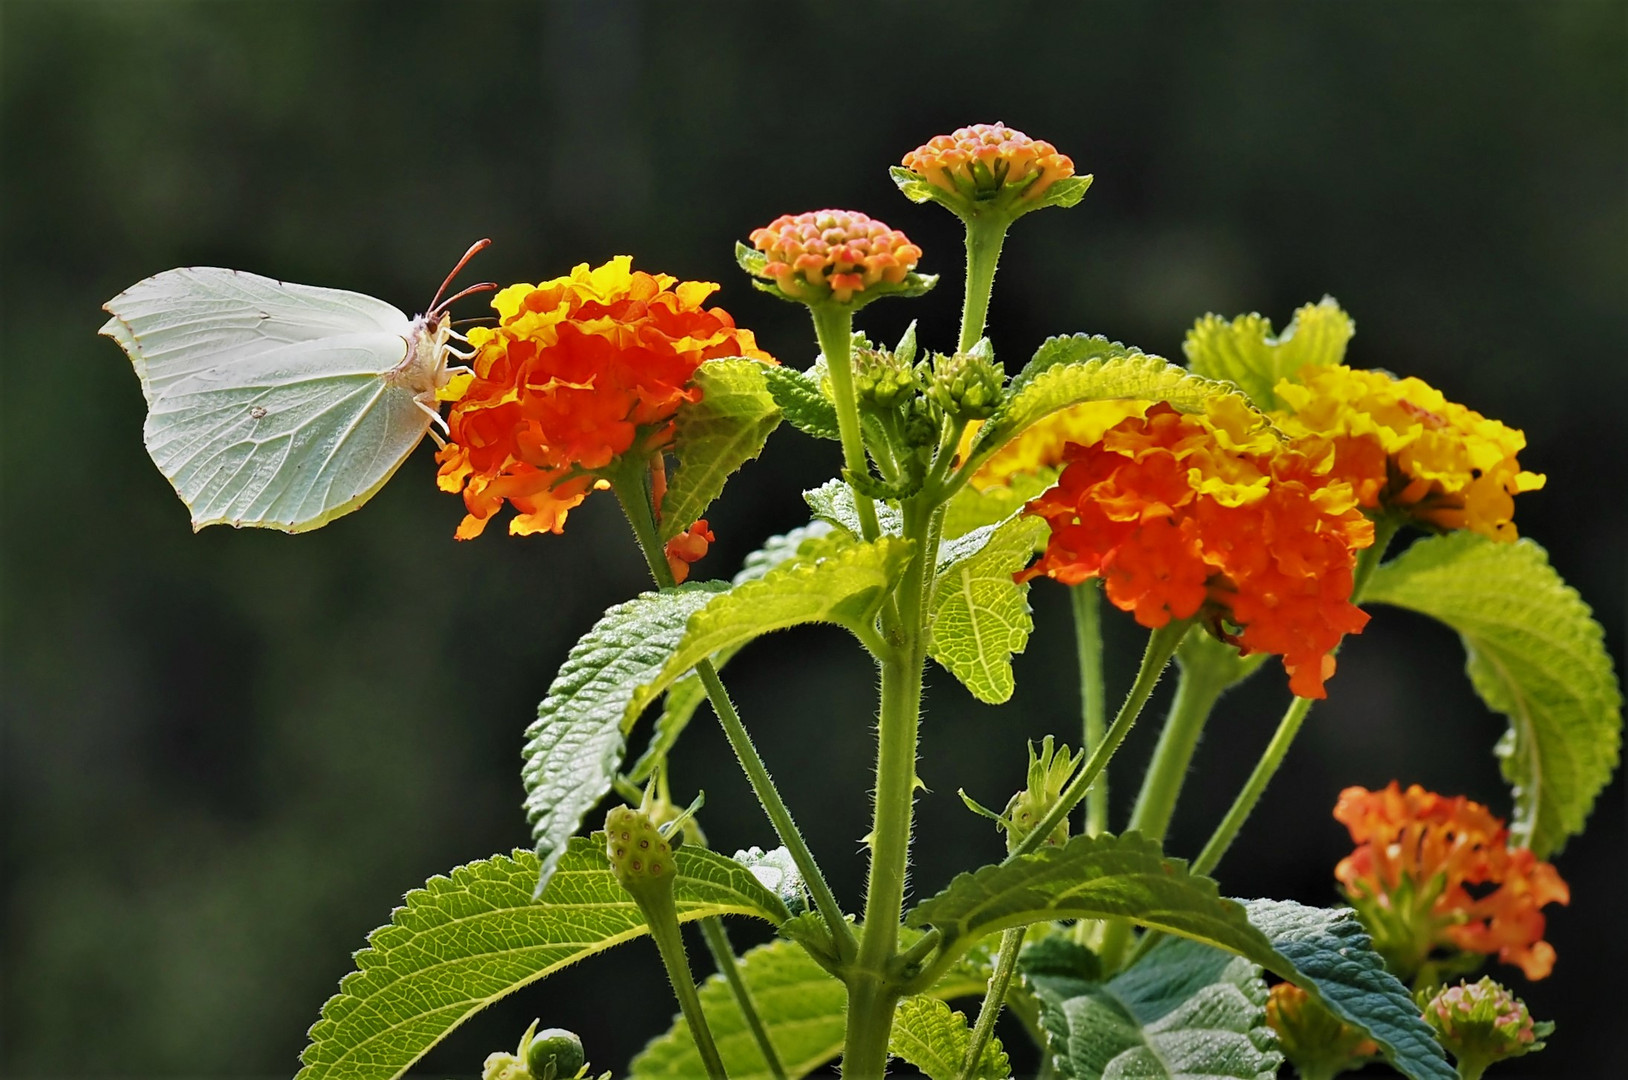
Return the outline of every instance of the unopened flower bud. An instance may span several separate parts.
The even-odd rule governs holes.
[[[891,410],[903,404],[916,394],[919,385],[913,365],[886,348],[867,347],[854,350],[853,357],[855,394],[860,405],[881,411]]]
[[[1029,762],[1026,787],[1011,798],[1002,814],[1008,834],[1008,849],[1013,850],[1031,833],[1039,822],[1056,804],[1080,760],[1066,745],[1054,749],[1052,735],[1044,738],[1038,755],[1032,742],[1028,744]],[[1052,829],[1041,846],[1060,846],[1068,841],[1069,825],[1066,815]]]
[[[1554,1025],[1548,1022],[1535,1023],[1524,1003],[1507,989],[1488,976],[1473,984],[1462,982],[1455,986],[1420,992],[1419,999],[1425,1021],[1432,1027],[1443,1046],[1453,1055],[1463,1076],[1478,1076],[1491,1064],[1542,1049]]]
[[[568,1029],[550,1028],[536,1033],[527,1050],[527,1066],[533,1080],[569,1080],[579,1074],[586,1063],[584,1048],[579,1037]]]
[[[738,246],[737,259],[747,271],[774,284],[764,287],[786,299],[811,304],[832,300],[843,305],[891,294],[917,294],[931,287],[935,280],[912,273],[923,252],[902,233],[860,212],[831,209],[782,216],[749,234],[754,250]]]
[[[994,361],[988,341],[984,338],[970,351],[951,355],[934,354],[928,392],[938,406],[947,414],[962,420],[983,420],[992,415],[1003,399],[1005,373]]]
[[[1278,1037],[1280,1050],[1301,1076],[1332,1077],[1361,1065],[1379,1054],[1379,1047],[1359,1029],[1342,1021],[1303,989],[1286,982],[1272,986],[1266,1006],[1266,1021]]]
[[[1072,159],[1057,152],[1054,146],[999,123],[964,126],[949,135],[939,135],[902,157],[902,167],[893,170],[894,179],[913,201],[933,199],[965,218],[992,212],[1010,219],[1045,205],[1073,205],[1089,185],[1091,177],[1076,177]]]

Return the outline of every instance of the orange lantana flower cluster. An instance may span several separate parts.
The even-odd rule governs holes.
[[[901,164],[947,194],[988,197],[1003,187],[1013,188],[1024,201],[1037,198],[1057,181],[1074,175],[1073,161],[1046,141],[1034,139],[997,121],[960,128],[949,135],[939,135],[904,156]]]
[[[1243,651],[1281,654],[1295,695],[1325,698],[1324,682],[1334,671],[1333,651],[1344,634],[1359,632],[1369,618],[1350,602],[1356,551],[1373,543],[1372,525],[1359,511],[1350,485],[1329,480],[1325,464],[1280,443],[1235,397],[1214,400],[1207,417],[1186,416],[1162,402],[1117,423],[1092,445],[1068,444],[1062,453],[1065,466],[1056,486],[1028,504],[1029,512],[1045,518],[1052,528],[1046,552],[1019,580],[1045,574],[1069,584],[1101,576],[1109,600],[1149,629],[1202,613],[1211,630]]]
[[[1330,444],[1335,454],[1334,473],[1351,481],[1364,508],[1396,508],[1440,529],[1469,529],[1499,541],[1513,541],[1517,534],[1512,521],[1514,495],[1542,488],[1545,476],[1520,469],[1516,454],[1526,446],[1523,433],[1450,400],[1423,380],[1336,365],[1307,365],[1294,380],[1281,380],[1273,391],[1289,408],[1277,418],[1289,435]]]
[[[901,285],[923,254],[904,234],[860,212],[828,209],[781,217],[749,234],[755,248],[769,257],[761,275],[773,280],[782,292],[792,299],[806,301],[823,299],[827,292],[839,302],[848,303],[854,295],[879,284]]]
[[[739,355],[772,362],[749,331],[737,328],[726,311],[702,305],[719,286],[631,270],[631,257],[620,256],[593,270],[581,263],[567,276],[535,285],[518,284],[498,292],[492,301],[499,323],[470,330],[473,374],[448,414],[449,442],[438,455],[440,488],[462,493],[468,513],[456,532],[459,539],[477,537],[506,500],[519,512],[510,523],[510,533],[560,532],[568,514],[601,479],[596,473],[631,452],[647,457],[671,441],[674,415],[682,403],[699,400],[700,390],[687,384],[706,359]]]
[[[1347,826],[1357,849],[1338,864],[1335,873],[1346,895],[1373,934],[1376,946],[1407,973],[1417,969],[1437,946],[1497,956],[1502,961],[1517,965],[1533,980],[1549,975],[1555,960],[1555,949],[1542,939],[1546,922],[1540,908],[1552,902],[1569,903],[1569,888],[1551,864],[1538,860],[1528,848],[1511,848],[1505,824],[1482,805],[1461,796],[1449,798],[1412,785],[1404,792],[1395,781],[1383,790],[1348,787],[1340,796],[1333,816]]]

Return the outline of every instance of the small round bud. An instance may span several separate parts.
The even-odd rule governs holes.
[[[580,1072],[586,1063],[585,1053],[579,1037],[568,1029],[550,1028],[539,1032],[532,1038],[527,1053],[527,1066],[533,1080],[569,1080]]]
[[[649,816],[637,809],[625,806],[615,806],[608,812],[605,824],[607,857],[612,872],[625,889],[635,894],[652,891],[670,893],[677,869],[671,847]]]
[[[1491,1064],[1542,1049],[1546,1045],[1543,1040],[1553,1031],[1553,1023],[1535,1023],[1524,1003],[1507,989],[1488,976],[1473,984],[1462,982],[1455,986],[1420,992],[1419,999],[1425,1020],[1436,1033],[1439,1040],[1460,1065],[1461,1074],[1477,1075]]]
[[[867,347],[854,350],[853,359],[855,392],[860,406],[886,412],[902,405],[917,394],[919,385],[913,365],[885,348]]]
[[[749,234],[751,242],[758,253],[748,268],[754,275],[771,280],[782,297],[807,304],[832,300],[845,305],[864,293],[922,292],[929,283],[913,277],[912,271],[923,252],[902,233],[860,212],[828,209],[781,217]]]
[[[1004,395],[1005,373],[994,361],[985,339],[968,352],[950,355],[934,354],[927,393],[945,413],[963,421],[987,419],[1001,403]]]

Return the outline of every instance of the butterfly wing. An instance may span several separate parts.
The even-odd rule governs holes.
[[[141,281],[108,302],[105,309],[113,316],[100,332],[115,339],[130,356],[149,404],[171,385],[226,362],[239,362],[290,344],[337,335],[383,331],[406,335],[411,324],[405,314],[390,304],[359,293],[288,283],[259,275],[215,267],[189,267],[167,271]]]
[[[270,527],[294,533],[313,529],[360,506],[379,489],[422,438],[431,421],[410,390],[388,376],[405,358],[412,324],[397,308],[361,294],[292,284],[220,268],[182,268],[148,278],[107,303],[113,317],[102,330],[129,354],[150,406],[143,436],[151,456],[191,511],[194,530],[212,524]]]

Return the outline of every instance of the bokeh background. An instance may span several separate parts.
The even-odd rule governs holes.
[[[369,293],[416,312],[470,240],[496,239],[473,273],[503,282],[538,280],[624,252],[645,267],[725,284],[719,301],[784,361],[805,367],[814,351],[804,313],[751,290],[730,260],[733,242],[780,213],[834,205],[866,210],[909,232],[946,285],[928,299],[867,309],[861,326],[886,339],[920,317],[928,345],[950,344],[960,289],[960,234],[949,215],[899,198],[885,168],[932,134],[996,118],[1052,141],[1097,181],[1080,208],[1026,218],[1009,243],[991,314],[997,349],[1013,371],[1052,332],[1097,331],[1172,357],[1196,315],[1260,310],[1282,325],[1296,306],[1332,293],[1358,320],[1350,361],[1423,376],[1458,400],[1524,429],[1548,489],[1522,498],[1517,520],[1595,607],[1620,658],[1625,597],[1623,401],[1628,399],[1628,18],[1621,3],[1244,5],[1089,4],[200,3],[6,1],[3,11],[3,270],[4,752],[0,1070],[13,1077],[272,1077],[292,1074],[305,1032],[369,931],[425,877],[528,841],[517,771],[520,734],[568,648],[605,607],[644,587],[644,569],[608,497],[573,512],[567,535],[454,543],[460,500],[436,492],[427,444],[366,509],[307,536],[211,528],[201,536],[141,448],[142,399],[125,357],[96,333],[106,298],[173,265],[215,264]],[[1350,846],[1328,813],[1341,786],[1416,781],[1509,809],[1491,750],[1504,725],[1471,694],[1455,637],[1429,622],[1386,610],[1342,654],[1339,675],[1220,875],[1227,892],[1333,902],[1332,865]],[[858,904],[867,818],[873,673],[841,633],[810,628],[753,646],[726,678],[840,894]],[[1000,854],[1000,837],[959,805],[958,786],[996,806],[1021,782],[1024,738],[1077,732],[1071,637],[1062,589],[1035,587],[1036,630],[1009,707],[980,707],[940,672],[930,676],[915,894]],[[1619,779],[1559,861],[1575,899],[1549,921],[1560,964],[1538,985],[1501,970],[1559,1030],[1551,1050],[1500,1075],[1599,1077],[1622,1074],[1624,787]],[[414,1075],[468,1076],[534,1018],[581,1031],[595,1066],[619,1069],[674,1011],[647,941],[545,981],[469,1023]],[[719,540],[700,572],[725,577],[762,538],[807,520],[798,492],[831,475],[837,453],[785,428],[711,513]],[[1236,790],[1288,699],[1274,668],[1222,703],[1177,816],[1171,847],[1191,856]],[[676,756],[679,792],[707,788],[706,827],[723,849],[772,841],[713,723],[698,719]],[[1115,769],[1122,820],[1157,726],[1146,722]],[[1127,686],[1139,639],[1123,616],[1110,625],[1113,696]]]

